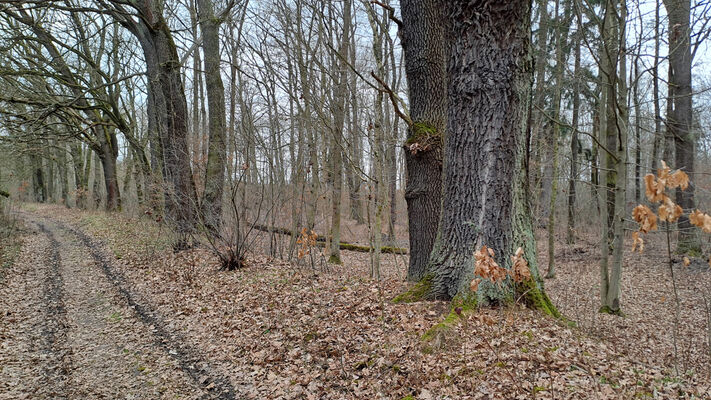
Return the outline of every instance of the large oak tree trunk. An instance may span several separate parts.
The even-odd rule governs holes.
[[[445,16],[446,2],[439,0],[402,0],[402,10],[403,26],[401,30],[409,94],[410,116],[414,124],[408,130],[405,146],[405,158],[407,177],[405,191],[408,213],[410,253],[408,272],[408,281],[419,281],[425,274],[425,270],[436,236],[440,216],[442,181],[442,143],[445,135],[447,102],[446,87],[446,69],[448,53],[445,24]]]
[[[523,149],[532,71],[530,44],[530,22],[531,2],[526,0],[489,2],[457,0],[450,3],[449,10],[449,35],[452,39],[448,70],[448,102],[447,137],[445,143],[442,214],[437,238],[428,267],[431,280],[428,298],[451,299],[458,295],[468,295],[474,268],[473,251],[484,244],[493,249],[499,262],[506,266],[515,246],[524,243],[514,243],[517,210],[514,206],[514,192],[520,192],[519,163]],[[510,292],[490,284],[483,284],[478,286],[480,298],[486,301],[504,299]]]
[[[149,118],[155,118],[154,125],[158,135],[160,150],[162,157],[162,172],[165,188],[166,216],[180,234],[188,234],[194,231],[197,217],[197,196],[190,163],[187,135],[187,103],[180,71],[180,64],[176,47],[169,28],[164,18],[161,4],[155,0],[134,5],[142,16],[139,20],[121,20],[124,24],[138,39],[143,51],[147,67],[149,86],[149,114]]]

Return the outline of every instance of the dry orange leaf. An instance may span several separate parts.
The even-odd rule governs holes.
[[[676,221],[683,213],[683,209],[678,205],[673,202],[668,196],[663,196],[662,205],[659,206],[658,210],[658,214],[660,219],[671,223]]]
[[[677,170],[669,176],[667,183],[669,188],[674,188],[679,187],[683,190],[687,189],[689,185],[689,176],[685,172],[681,170]]]
[[[522,247],[519,247],[516,252],[514,256],[511,257],[512,261],[512,268],[513,272],[512,275],[514,282],[520,283],[525,281],[531,278],[529,266],[527,262],[523,256],[524,251],[523,251]]]
[[[479,278],[474,278],[470,283],[470,289],[472,292],[476,292],[481,281],[481,279]]]
[[[706,233],[711,233],[711,218],[708,214],[702,213],[700,210],[696,210],[689,215],[689,219],[692,224],[702,229]]]
[[[652,210],[647,207],[643,205],[638,205],[633,211],[633,217],[640,225],[640,232],[647,233],[651,231],[657,230],[657,217]]]
[[[683,259],[683,263],[685,267],[688,267],[690,264],[691,263],[689,258],[685,256]]]
[[[650,202],[658,202],[662,200],[664,195],[664,190],[665,188],[663,183],[656,180],[654,174],[648,174],[644,177],[646,190],[645,191],[646,196]]]
[[[661,160],[661,166],[658,170],[657,175],[658,177],[666,182],[666,180],[670,174],[671,172],[671,168],[669,167],[668,166],[664,160]]]
[[[640,250],[639,251],[639,253],[642,253],[644,249],[644,240],[640,237],[639,232],[634,232],[632,235],[633,241],[633,245],[632,252],[635,252],[636,249]]]

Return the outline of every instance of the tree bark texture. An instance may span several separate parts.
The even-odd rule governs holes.
[[[197,202],[195,184],[193,178],[188,146],[187,105],[180,69],[180,64],[175,44],[169,28],[164,18],[161,3],[153,0],[134,5],[142,17],[138,20],[121,20],[125,25],[138,39],[143,51],[148,71],[149,90],[151,94],[149,113],[153,112],[156,118],[155,125],[158,135],[163,161],[162,171],[165,188],[167,219],[174,224],[178,233],[185,234],[194,232],[197,214]]]
[[[415,124],[408,129],[404,152],[407,175],[405,191],[408,213],[410,256],[407,278],[411,281],[417,281],[424,277],[428,260],[436,238],[440,215],[442,183],[442,145],[445,135],[447,112],[447,94],[446,89],[447,79],[448,43],[445,16],[447,2],[440,0],[404,0],[401,2],[403,23],[401,34],[406,70],[410,107],[410,117]]]
[[[209,137],[207,162],[205,178],[205,189],[203,194],[202,207],[203,220],[208,229],[217,229],[221,226],[222,212],[222,204],[225,178],[226,136],[225,132],[226,128],[225,102],[224,85],[221,77],[220,60],[219,21],[215,19],[212,0],[198,0],[198,15],[203,38],[203,46],[205,69],[205,82],[207,93],[209,114],[208,119],[208,133]]]
[[[682,169],[693,178],[695,156],[696,136],[692,128],[693,123],[692,110],[692,57],[691,53],[690,0],[663,0],[667,10],[669,25],[669,55],[670,77],[669,86],[672,93],[668,101],[672,104],[671,111],[667,116],[668,123],[667,128],[673,140],[675,153],[675,168]],[[698,255],[701,250],[700,242],[694,228],[685,213],[678,220],[679,237],[678,242],[678,251],[684,253],[690,252]],[[682,207],[686,213],[693,211],[695,204],[694,198],[695,188],[693,184],[686,190],[676,189],[676,203]]]
[[[523,0],[511,1],[460,1],[452,1],[449,7],[449,36],[452,40],[448,68],[448,103],[447,136],[445,143],[442,214],[437,237],[427,270],[432,276],[428,298],[451,299],[458,295],[468,295],[474,268],[473,252],[483,245],[493,249],[499,262],[506,266],[512,253],[515,226],[514,193],[517,185],[518,163],[524,145],[532,69],[530,46],[530,24],[531,2]],[[505,294],[487,285],[480,285],[480,294],[484,300],[500,300]]]

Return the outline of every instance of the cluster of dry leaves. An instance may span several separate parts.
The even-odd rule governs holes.
[[[690,181],[688,175],[682,170],[672,171],[662,159],[662,167],[658,169],[657,176],[648,173],[645,177],[645,193],[648,200],[653,203],[660,203],[657,213],[660,220],[669,223],[676,222],[683,214],[683,208],[672,201],[670,197],[666,195],[666,189],[677,189],[685,190],[689,187]],[[657,216],[649,207],[641,204],[634,208],[632,216],[639,225],[639,231],[632,234],[633,244],[632,251],[637,250],[641,253],[644,249],[644,242],[639,233],[648,233],[658,229]],[[711,217],[697,209],[689,214],[690,223],[700,228],[706,233],[711,233]],[[686,256],[683,261],[686,266],[690,265],[690,261]],[[709,266],[711,269],[711,258],[709,258]]]
[[[499,284],[509,276],[515,283],[521,283],[532,278],[529,270],[528,263],[523,256],[523,248],[519,247],[513,256],[511,256],[512,264],[511,270],[500,266],[494,259],[495,252],[490,248],[483,244],[482,248],[474,253],[475,263],[474,278],[470,284],[470,289],[475,293],[483,279],[488,280],[494,283]]]
[[[634,398],[709,398],[709,359],[698,355],[690,361],[698,363],[678,377],[668,359],[669,344],[623,334],[632,322],[627,319],[600,320],[588,326],[585,315],[577,315],[579,305],[597,294],[575,264],[559,263],[559,279],[553,282],[549,292],[558,306],[572,319],[580,318],[577,328],[519,307],[488,309],[465,317],[465,323],[453,327],[439,349],[422,341],[422,335],[450,311],[445,301],[397,305],[388,301],[407,287],[403,280],[406,258],[400,255],[384,257],[381,282],[369,280],[370,267],[367,254],[343,252],[344,266],[332,266],[316,271],[257,254],[249,254],[249,268],[227,273],[219,271],[219,263],[206,251],[199,249],[173,254],[158,235],[159,230],[153,222],[139,222],[111,215],[80,213],[54,206],[37,211],[84,229],[104,242],[115,263],[139,294],[163,315],[170,329],[179,330],[234,384],[243,399],[395,399],[414,398],[423,399]],[[647,316],[647,310],[624,308],[646,330],[664,336],[667,320],[659,321]],[[488,248],[478,251],[479,271],[490,276],[501,274]],[[634,297],[660,286],[642,287],[625,278],[622,301],[633,303]],[[521,274],[529,269],[521,251],[517,251],[512,260]],[[592,249],[580,263],[594,266]],[[569,296],[570,287],[580,291],[576,296]],[[590,328],[599,324],[606,326],[597,332]],[[635,327],[635,335],[644,335]]]

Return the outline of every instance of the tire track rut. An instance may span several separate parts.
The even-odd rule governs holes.
[[[212,399],[237,399],[236,391],[229,379],[215,372],[214,367],[206,360],[199,356],[197,351],[187,344],[187,340],[180,333],[169,331],[166,323],[158,313],[148,305],[140,301],[137,295],[129,289],[129,285],[122,273],[112,266],[110,260],[100,248],[102,246],[82,231],[58,221],[52,221],[58,228],[70,233],[76,237],[89,251],[90,255],[100,268],[106,278],[126,303],[136,314],[141,321],[152,333],[154,337],[153,343],[162,349],[177,362],[181,370],[188,374],[196,385],[202,388],[207,393],[201,398]]]
[[[46,394],[60,398],[67,398],[66,387],[70,378],[71,370],[71,349],[67,345],[67,334],[66,309],[64,303],[64,284],[61,271],[61,257],[59,251],[60,244],[52,233],[41,223],[37,223],[38,228],[46,237],[50,245],[44,270],[43,289],[42,297],[45,313],[41,328],[43,343],[41,352],[47,361],[42,368],[42,379],[45,388],[50,391]]]

